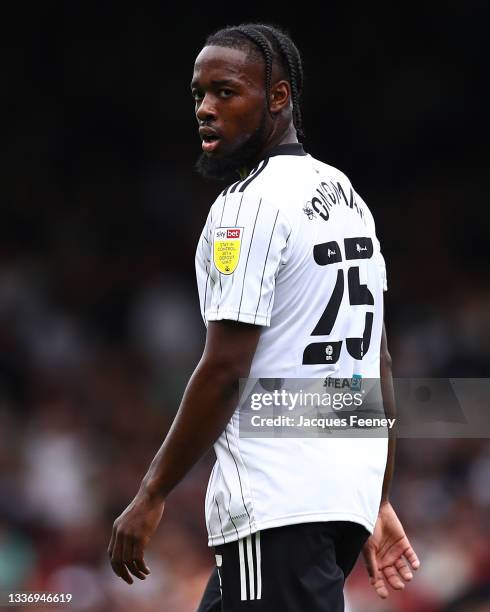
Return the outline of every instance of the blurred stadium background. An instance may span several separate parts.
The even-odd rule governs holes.
[[[212,457],[202,461],[169,499],[163,523],[147,554],[152,577],[130,588],[112,575],[106,553],[112,523],[134,494],[173,417],[187,379],[199,357],[205,335],[199,313],[193,263],[196,240],[219,185],[204,183],[192,170],[200,150],[189,87],[194,58],[208,32],[235,21],[264,20],[287,26],[303,53],[306,75],[304,110],[308,152],[344,170],[373,210],[388,269],[386,321],[396,377],[487,377],[490,363],[490,289],[488,281],[490,209],[488,199],[488,35],[483,2],[393,5],[389,9],[367,3],[337,3],[322,10],[304,5],[256,11],[231,8],[220,14],[205,6],[174,14],[166,3],[137,4],[62,2],[26,3],[3,20],[6,68],[0,84],[8,106],[3,134],[2,182],[5,188],[0,229],[0,590],[72,591],[76,601],[68,609],[90,611],[193,612],[214,561],[206,543],[202,501]],[[424,566],[404,594],[382,602],[372,595],[361,563],[348,581],[348,612],[482,612],[490,610],[490,446],[488,440],[401,440],[393,494],[395,505]]]

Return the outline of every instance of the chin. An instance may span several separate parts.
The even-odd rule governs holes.
[[[238,169],[240,166],[230,155],[223,152],[213,152],[211,153],[202,153],[196,164],[196,169],[199,174],[206,178],[229,182],[235,181],[237,178]]]
[[[235,182],[239,177],[238,173],[240,168],[247,168],[251,169],[251,164],[257,157],[259,152],[262,148],[265,137],[265,119],[263,119],[257,130],[244,141],[234,147],[226,146],[226,142],[220,141],[219,145],[216,150],[208,153],[203,152],[198,160],[196,164],[196,168],[199,173],[206,178],[216,179],[228,182]]]

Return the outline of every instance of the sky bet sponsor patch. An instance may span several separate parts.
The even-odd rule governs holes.
[[[239,227],[220,227],[215,229],[213,249],[213,257],[215,266],[220,273],[227,275],[232,274],[237,267],[240,255],[243,228]]]

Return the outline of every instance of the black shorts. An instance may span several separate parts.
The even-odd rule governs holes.
[[[345,579],[350,573],[369,534],[365,528],[357,523],[342,521],[304,523],[264,530],[241,540],[214,547],[217,566],[211,576],[197,612],[236,612],[240,611],[273,612],[344,612],[343,588]]]

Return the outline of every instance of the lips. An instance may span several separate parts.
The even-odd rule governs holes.
[[[219,139],[214,139],[216,140],[203,140],[202,145],[202,150],[207,153],[209,153],[215,150],[219,144]]]
[[[202,150],[207,153],[209,153],[215,150],[219,144],[220,140],[220,137],[217,131],[209,127],[202,127],[198,129],[202,140]]]

